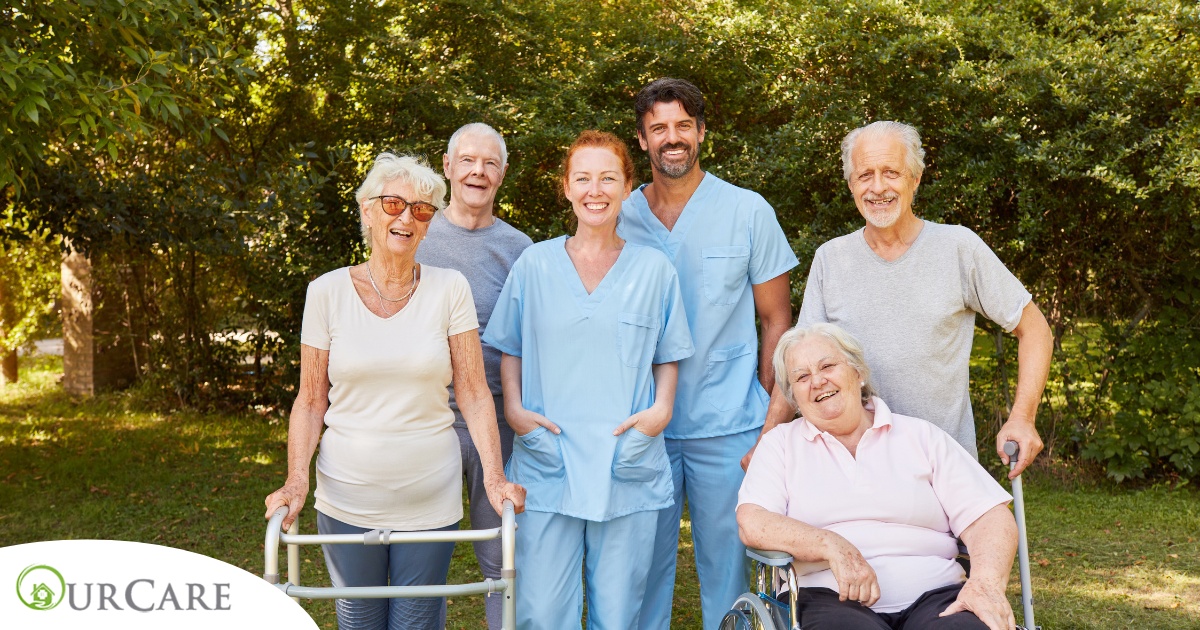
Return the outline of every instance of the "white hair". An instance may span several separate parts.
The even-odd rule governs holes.
[[[427,201],[440,210],[446,207],[447,186],[442,176],[432,169],[421,157],[384,152],[376,157],[373,165],[354,195],[359,206],[362,235],[365,245],[370,249],[370,227],[361,211],[368,198],[379,196],[388,183],[398,180],[410,186],[416,194],[419,200]]]
[[[794,327],[783,334],[776,347],[773,357],[773,366],[775,371],[776,387],[781,388],[787,401],[795,408],[796,404],[791,387],[786,361],[788,351],[807,337],[813,335],[819,336],[831,342],[844,356],[848,365],[857,371],[863,384],[861,388],[861,399],[865,404],[875,393],[871,379],[871,371],[866,362],[862,346],[852,335],[836,325],[828,323],[816,323],[806,327]]]
[[[906,151],[905,160],[908,169],[914,178],[918,178],[923,174],[925,152],[921,145],[920,135],[916,128],[904,123],[892,121],[877,121],[855,129],[847,134],[841,144],[841,152],[844,176],[848,183],[852,179],[854,168],[852,154],[857,141],[862,134],[877,136],[889,134],[894,134],[900,140]]]
[[[502,170],[507,164],[507,159],[508,155],[505,141],[502,135],[491,126],[481,122],[465,124],[453,133],[448,142],[447,153],[453,159],[459,141],[463,135],[470,133],[476,133],[493,137],[499,145],[501,166]]]

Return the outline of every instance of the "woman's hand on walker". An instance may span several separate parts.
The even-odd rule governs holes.
[[[519,514],[524,511],[526,492],[524,486],[508,481],[503,475],[499,475],[485,479],[485,488],[489,501],[498,514],[503,514],[503,502],[510,499],[514,505],[514,513]]]
[[[282,523],[282,529],[286,531],[297,518],[306,501],[309,489],[309,483],[307,479],[295,479],[289,478],[282,487],[266,497],[265,502],[267,507],[265,517],[268,521],[279,507],[288,507],[288,512]]]

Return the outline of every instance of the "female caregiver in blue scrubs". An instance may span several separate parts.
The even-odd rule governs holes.
[[[659,509],[672,505],[673,483],[661,433],[671,418],[677,377],[677,361],[694,354],[675,269],[659,250],[626,243],[615,234],[622,201],[630,195],[635,170],[626,145],[613,134],[585,130],[570,147],[564,162],[563,187],[579,224],[575,233],[528,247],[511,270],[483,339],[503,352],[501,371],[507,420],[518,436],[507,468],[509,479],[527,488],[526,511],[517,518],[518,626],[523,629],[579,628],[584,598],[581,567],[586,575],[589,628],[635,628],[646,584]]]

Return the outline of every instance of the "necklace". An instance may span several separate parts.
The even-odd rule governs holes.
[[[373,277],[370,265],[368,261],[367,266],[368,276],[370,283],[380,300],[395,303],[402,302],[410,298],[414,292],[417,282],[417,267],[414,263],[413,270],[413,275],[409,290],[403,297],[397,298],[388,298],[384,296],[379,289]]]

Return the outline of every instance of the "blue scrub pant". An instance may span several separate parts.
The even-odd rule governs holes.
[[[665,440],[674,479],[675,504],[660,511],[653,560],[639,626],[640,630],[668,630],[671,626],[673,596],[680,525],[685,495],[690,513],[694,551],[700,587],[702,617],[704,630],[715,630],[727,610],[747,588],[745,547],[740,540],[736,520],[737,496],[744,474],[740,466],[740,459],[755,443],[760,430],[754,429],[743,433],[709,438]]]
[[[517,626],[522,630],[553,630],[580,629],[583,610],[585,580],[588,609],[588,629],[593,630],[626,630],[636,627],[650,565],[658,511],[638,512],[603,522],[586,520],[554,513],[527,511],[518,516],[517,545]]]
[[[445,584],[455,543],[415,543],[384,545],[322,545],[332,584],[338,587],[351,586],[412,585]],[[445,627],[446,609],[444,598],[396,599],[336,599],[336,612],[339,630],[440,630]],[[318,532],[322,534],[361,534],[371,530],[347,524],[317,511]],[[454,531],[460,526],[456,523],[433,531]]]

